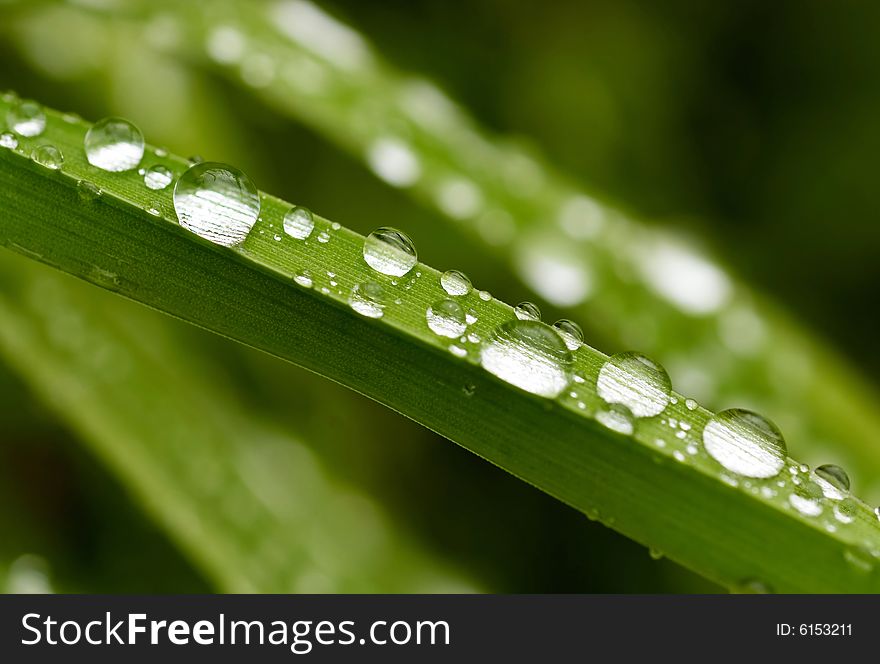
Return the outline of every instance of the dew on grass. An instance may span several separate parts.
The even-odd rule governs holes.
[[[815,468],[815,474],[824,481],[839,492],[848,492],[850,488],[850,480],[844,469],[839,466],[832,464],[825,464]]]
[[[295,275],[294,280],[299,285],[307,288],[311,288],[313,284],[313,280],[310,271],[304,270]]]
[[[519,320],[526,320],[539,321],[541,318],[541,312],[537,305],[531,302],[526,301],[518,304],[514,309],[514,313]]]
[[[721,412],[714,416],[705,427],[703,433],[703,443],[706,450],[712,457],[728,470],[742,476],[758,478],[767,478],[776,476],[785,465],[786,445],[782,434],[774,424],[762,416],[743,409],[729,409]]]
[[[369,234],[363,244],[363,256],[368,265],[379,273],[391,276],[400,277],[408,273],[417,264],[417,252],[411,239],[401,231],[387,227],[382,227]]]
[[[163,190],[170,184],[173,178],[172,172],[166,167],[162,165],[155,165],[146,170],[143,175],[145,185],[148,189],[155,190]]]
[[[621,404],[610,404],[605,409],[601,410],[596,413],[596,419],[605,427],[619,433],[626,435],[632,434],[634,429],[633,414],[627,407]]]
[[[464,311],[458,303],[450,299],[445,299],[434,303],[426,309],[426,319],[428,327],[437,335],[449,338],[457,338],[465,332],[467,325]]]
[[[821,502],[823,495],[823,490],[816,482],[808,481],[796,486],[794,490],[788,497],[789,503],[801,514],[805,516],[814,517],[818,516],[822,513],[823,509]]]
[[[102,193],[101,189],[93,183],[86,180],[80,180],[77,184],[77,193],[80,199],[85,202],[90,202],[99,198]]]
[[[571,354],[560,337],[552,328],[541,322],[513,320],[496,327],[482,345],[480,359],[482,367],[502,380],[533,394],[550,398],[558,396],[568,385],[573,360]]]
[[[645,356],[634,352],[624,352],[612,356],[604,363],[597,380],[597,390],[599,395],[607,404],[624,404],[637,418],[654,416],[662,412],[669,403],[671,391],[671,380],[663,367]]]
[[[357,284],[351,290],[348,301],[352,309],[363,316],[370,318],[381,318],[384,314],[384,310],[386,305],[385,300],[386,300],[384,290],[381,285],[375,282],[370,281]]]
[[[0,135],[0,146],[9,149],[14,149],[18,147],[18,140],[13,133],[9,132],[2,132]]]
[[[7,112],[6,119],[7,124],[10,129],[17,134],[24,137],[33,137],[42,134],[46,126],[46,117],[42,107],[38,103],[31,100],[19,100],[11,106]]]
[[[92,126],[85,135],[84,146],[87,159],[90,164],[106,171],[115,172],[122,172],[135,168],[140,162],[144,153],[144,137],[140,130],[132,123],[122,118],[111,117],[103,119]]]
[[[304,207],[298,206],[290,209],[285,215],[283,219],[283,227],[286,234],[296,239],[301,240],[307,239],[314,229],[314,219],[311,211]]]
[[[492,298],[491,294],[487,291],[486,290],[482,290],[478,292],[478,296],[481,301],[488,301],[492,299]]]
[[[63,164],[64,158],[60,149],[52,145],[46,144],[34,149],[31,156],[34,161],[44,167],[53,170],[59,170]]]
[[[581,327],[576,323],[568,319],[561,319],[552,324],[564,341],[569,350],[577,350],[583,343],[584,336]]]
[[[857,508],[857,502],[851,498],[847,498],[836,504],[834,508],[834,517],[841,523],[848,524],[853,522]]]
[[[450,270],[443,273],[440,280],[442,286],[446,293],[452,296],[463,296],[469,294],[472,288],[471,282],[467,276],[461,272],[456,270]]]
[[[178,180],[174,189],[173,199],[175,210],[182,226],[213,243],[225,246],[237,245],[244,241],[259,216],[260,208],[260,199],[256,188],[247,176],[236,168],[216,162],[203,162],[191,166]]]
[[[691,398],[687,398],[685,401],[685,405],[687,409],[692,411],[695,410],[698,406],[698,404],[695,400]]]

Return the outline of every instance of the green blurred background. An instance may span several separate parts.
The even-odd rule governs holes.
[[[398,0],[371,3],[339,0],[321,5],[362,32],[397,67],[429,77],[493,131],[539,147],[559,169],[661,226],[686,229],[706,239],[738,274],[772,295],[832,342],[869,376],[880,370],[874,339],[876,302],[880,299],[880,209],[874,164],[880,145],[880,4],[867,2],[638,2],[630,0],[537,2]],[[328,475],[370,497],[397,530],[475,589],[503,592],[705,592],[717,588],[580,515],[398,415],[306,372],[151,312],[180,344],[185,344],[229,384],[241,409],[308,444]],[[180,153],[236,163],[263,188],[364,233],[390,221],[417,237],[422,261],[439,266],[456,266],[503,301],[518,301],[529,297],[501,266],[424,208],[378,180],[361,164],[313,133],[270,109],[216,73],[169,57],[155,58],[129,36],[99,27],[102,2],[0,2],[0,87],[92,119],[119,114],[135,119],[150,141]],[[16,371],[0,365],[0,563],[8,588],[95,592],[181,592],[217,590],[217,585],[117,474],[113,473]],[[136,307],[94,287],[76,290],[106,309]],[[392,588],[379,577],[376,588]]]

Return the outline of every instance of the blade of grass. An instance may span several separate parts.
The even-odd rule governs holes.
[[[787,500],[803,480],[795,462],[773,482],[732,480],[699,446],[699,435],[712,413],[700,408],[689,409],[681,396],[660,416],[639,420],[631,436],[612,432],[594,418],[606,406],[595,392],[595,380],[606,356],[584,345],[576,352],[575,369],[586,381],[572,387],[577,397],[551,400],[533,396],[500,381],[459,355],[477,359],[480,344],[446,339],[430,333],[425,320],[426,307],[445,296],[436,271],[420,263],[406,279],[393,280],[373,271],[362,259],[363,236],[316,216],[313,238],[306,243],[285,236],[280,223],[290,204],[263,193],[261,218],[240,247],[223,249],[189,233],[177,224],[169,190],[148,190],[137,172],[109,173],[88,165],[81,145],[89,124],[47,110],[48,127],[38,138],[21,140],[16,149],[0,150],[0,201],[4,210],[0,240],[5,246],[118,293],[293,362],[342,383],[406,415],[613,528],[716,581],[734,588],[755,579],[777,591],[854,592],[880,590],[880,566],[875,564],[880,524],[867,506],[855,502],[849,524],[834,518],[835,502],[827,496],[817,500],[823,514],[811,517],[796,511]],[[497,325],[515,319],[509,305],[471,293],[461,301],[478,315],[469,331],[485,340]],[[347,302],[352,287],[376,281],[391,295],[383,318],[370,320],[356,314]],[[51,144],[65,153],[63,169],[52,171],[28,157],[38,145]],[[163,164],[178,177],[188,164],[175,156],[159,156],[151,149],[143,165]],[[84,180],[104,191],[98,198],[80,196]],[[314,287],[299,286],[293,278],[308,269]],[[681,435],[670,431],[670,422],[686,422]],[[0,113],[5,113],[11,100],[0,100]],[[27,362],[40,362],[39,352],[33,352]]]
[[[146,33],[165,36],[145,43],[211,65],[279,111],[310,126],[369,165],[381,177],[429,206],[511,265],[522,281],[546,301],[576,313],[595,336],[617,346],[635,346],[664,360],[683,391],[705,403],[761,408],[784,426],[811,464],[833,462],[858,469],[872,495],[880,500],[880,446],[875,444],[880,418],[877,391],[838,356],[773,304],[726,271],[721,263],[676,234],[644,226],[625,210],[584,192],[552,168],[535,151],[491,135],[428,81],[403,74],[383,60],[361,35],[305,0],[287,0],[243,4],[221,0],[209,3],[152,2],[124,8],[133,15],[154,17]]]
[[[0,264],[4,288],[0,300],[0,351],[30,385],[133,490],[142,504],[221,590],[231,592],[399,592],[465,590],[469,587],[393,529],[386,516],[370,499],[333,481],[305,446],[240,408],[238,400],[156,316],[134,305],[108,307],[95,291],[6,254]]]

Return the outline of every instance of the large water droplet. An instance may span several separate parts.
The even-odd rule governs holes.
[[[297,206],[290,209],[285,215],[283,221],[284,232],[288,235],[299,240],[304,240],[309,237],[314,228],[314,219],[311,211],[306,208]]]
[[[155,165],[145,171],[144,176],[144,182],[146,187],[152,190],[161,190],[166,188],[171,182],[173,178],[173,174],[169,169],[162,165]]]
[[[541,318],[541,313],[538,306],[531,302],[526,301],[518,304],[514,309],[514,313],[519,320],[526,320],[539,321]]]
[[[41,106],[36,102],[29,100],[20,100],[11,106],[7,113],[6,122],[10,129],[21,136],[27,137],[31,137],[39,135],[44,131],[46,124],[46,116]]]
[[[256,188],[247,176],[237,168],[214,162],[203,162],[190,167],[178,180],[174,188],[173,201],[181,225],[198,235],[216,244],[230,247],[243,242],[256,221],[260,211],[260,199]]]
[[[760,415],[743,409],[730,409],[716,414],[705,427],[703,433],[703,443],[707,452],[726,469],[743,476],[759,478],[768,478],[777,475],[785,465],[786,447],[782,434],[774,424]]]
[[[570,350],[577,350],[583,343],[584,336],[581,327],[576,323],[568,319],[560,319],[552,325],[559,333]]]
[[[663,367],[643,355],[633,352],[625,352],[614,355],[606,361],[599,373],[597,381],[597,390],[600,397],[609,404],[621,404],[626,406],[635,417],[647,417],[659,414],[665,409],[669,402],[671,391],[671,381]]]
[[[461,336],[465,331],[467,326],[463,309],[456,301],[445,299],[432,304],[426,311],[426,318],[428,326],[435,334],[449,338],[455,338]]]
[[[839,466],[831,464],[827,464],[817,467],[814,472],[817,476],[829,484],[834,488],[841,492],[847,492],[850,488],[850,480],[844,469]]]
[[[540,322],[513,320],[498,326],[483,343],[480,358],[483,368],[499,378],[528,392],[545,397],[556,397],[565,389],[569,381],[572,362],[572,356],[559,336],[552,328]]]
[[[47,144],[35,148],[32,154],[32,159],[37,163],[52,170],[59,170],[63,164],[64,158],[62,153],[57,147]]]
[[[140,162],[144,153],[144,141],[143,134],[133,123],[121,118],[106,118],[93,125],[88,131],[84,140],[84,145],[87,158],[90,164],[107,171],[114,172],[122,172],[135,168]]]
[[[410,238],[402,232],[393,228],[383,227],[372,232],[364,241],[363,252],[364,259],[370,267],[382,274],[399,277],[408,273],[417,264],[417,253],[414,245]]]
[[[441,274],[441,285],[448,294],[454,296],[463,296],[469,294],[472,288],[472,285],[468,277],[460,271],[454,270],[450,270]]]
[[[364,283],[356,284],[351,291],[348,301],[353,310],[362,315],[369,318],[380,318],[384,315],[385,303],[385,297],[384,290],[381,285],[375,282],[370,281]]]

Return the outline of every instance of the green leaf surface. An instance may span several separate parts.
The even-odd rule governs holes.
[[[138,172],[110,173],[87,164],[82,144],[88,123],[49,110],[46,132],[0,152],[0,202],[4,211],[0,240],[5,246],[118,293],[270,353],[338,381],[402,413],[609,526],[730,588],[762,586],[777,591],[868,592],[880,589],[880,571],[876,563],[880,524],[870,508],[848,497],[846,523],[837,517],[841,497],[814,497],[821,514],[809,516],[795,509],[790,499],[810,479],[795,461],[770,481],[733,477],[701,448],[701,432],[712,414],[676,396],[661,415],[636,420],[631,434],[617,433],[599,423],[609,406],[596,394],[596,378],[607,357],[585,345],[575,353],[573,370],[584,382],[573,382],[558,399],[540,398],[493,377],[479,366],[481,343],[501,324],[515,320],[510,306],[474,291],[458,300],[476,315],[467,338],[451,340],[432,333],[425,320],[427,308],[446,297],[437,271],[421,263],[399,280],[375,272],[363,261],[363,236],[316,216],[314,233],[304,242],[285,235],[281,221],[291,204],[261,193],[261,216],[243,244],[233,248],[220,248],[178,226],[170,189],[149,190]],[[379,285],[387,296],[381,319],[367,319],[354,312],[348,302],[353,287],[371,282]],[[30,158],[36,148],[47,143],[61,150],[65,158],[61,170],[50,170]],[[166,165],[178,178],[189,164],[149,149],[141,166]],[[39,366],[40,344],[22,361]],[[83,196],[83,181],[101,190],[101,196]],[[201,421],[199,404],[180,424]],[[294,277],[309,272],[312,287],[297,284]],[[136,473],[143,459],[120,460]],[[28,339],[31,332],[23,326],[10,340]],[[168,391],[179,399],[192,393],[176,387]],[[0,102],[0,114],[15,100]],[[155,362],[174,363],[155,353]],[[195,527],[188,519],[180,530]],[[91,413],[103,403],[96,398]]]

